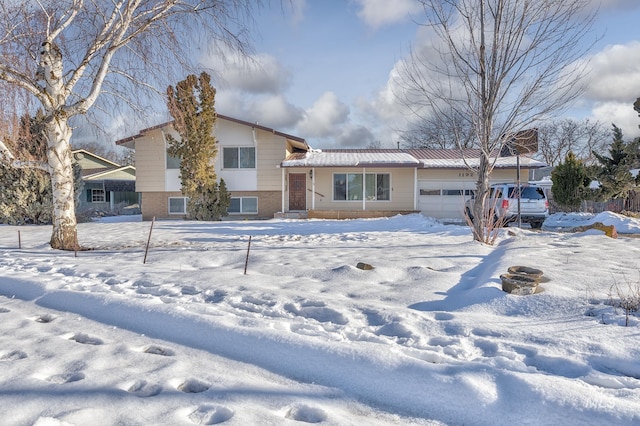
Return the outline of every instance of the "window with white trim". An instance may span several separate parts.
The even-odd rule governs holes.
[[[166,154],[166,168],[169,169],[180,169],[181,159],[180,157],[171,156],[167,149]]]
[[[223,168],[228,169],[256,169],[255,147],[223,147]]]
[[[228,214],[258,214],[258,197],[232,197],[228,209]]]
[[[91,198],[90,202],[95,203],[101,203],[106,201],[106,197],[104,189],[91,189]]]
[[[368,173],[364,175],[364,194],[363,191],[363,173],[337,173],[333,175],[334,181],[333,201],[353,201],[362,200],[364,195],[368,201],[389,201],[391,189],[390,184],[390,174],[386,173]]]
[[[169,203],[169,214],[186,214],[187,210],[187,205],[188,197],[169,197],[168,201]]]

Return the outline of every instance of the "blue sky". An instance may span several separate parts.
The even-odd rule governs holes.
[[[231,53],[225,60],[202,57],[203,64],[219,70],[220,74],[216,80],[218,112],[265,125],[303,137],[316,148],[365,147],[376,141],[383,147],[396,147],[398,133],[407,123],[390,91],[390,76],[397,64],[407,57],[410,48],[420,45],[419,26],[414,22],[422,17],[421,6],[414,0],[294,0],[291,7],[273,1],[270,9],[263,9],[256,19],[252,62],[248,64]],[[575,118],[593,118],[606,124],[617,123],[628,137],[640,136],[640,119],[632,108],[633,101],[640,96],[640,33],[636,24],[640,21],[640,0],[602,0],[594,31],[603,37],[591,51],[591,77],[588,89],[572,109],[564,115]],[[594,7],[601,0],[593,0]]]

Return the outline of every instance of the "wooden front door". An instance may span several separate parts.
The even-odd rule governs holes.
[[[289,211],[303,210],[302,211],[306,210],[306,173],[294,173],[289,175]]]

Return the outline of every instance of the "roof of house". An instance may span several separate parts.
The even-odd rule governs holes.
[[[124,166],[83,149],[77,149],[72,151],[73,157],[75,162],[80,165],[82,179],[86,181],[91,180],[103,180],[115,175],[116,173],[123,172],[130,173],[133,177],[130,179],[135,179],[135,167],[128,165],[129,166]],[[92,167],[87,167],[88,164]]]
[[[351,167],[355,166],[362,167],[372,166],[379,167],[419,167],[419,161],[408,153],[401,150],[369,150],[345,149],[343,150],[311,150],[305,153],[295,153],[290,155],[281,163],[281,167]]]
[[[217,118],[225,120],[268,132],[291,140],[304,143],[306,145],[305,139],[300,137],[284,133],[268,127],[259,124],[246,121],[220,114],[217,114]],[[172,126],[174,121],[173,120],[140,130],[138,134],[136,135],[121,139],[116,141],[116,145],[124,145],[129,142],[142,137],[147,133],[154,130],[161,129],[168,126]]]
[[[135,180],[135,167],[129,165],[127,166],[121,166],[116,168],[106,169],[99,169],[101,170],[94,169],[82,170],[82,178],[85,180],[105,180],[109,179],[114,180],[123,180],[112,177],[117,173],[124,172],[130,173],[132,177],[126,180]]]
[[[394,149],[333,149],[331,150],[312,150],[306,153],[293,153],[281,162],[281,167],[401,167],[428,168],[452,168],[457,169],[478,166],[479,162],[480,150],[474,149],[410,149],[406,150]],[[516,168],[519,162],[521,167],[528,168],[537,168],[546,166],[546,163],[523,156],[511,156],[501,157],[494,154],[495,168]]]

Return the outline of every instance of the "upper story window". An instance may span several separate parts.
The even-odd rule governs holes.
[[[256,169],[255,147],[223,147],[223,168],[228,169]]]
[[[181,158],[179,157],[174,157],[170,155],[168,151],[166,153],[166,168],[169,169],[178,169],[180,168]]]

